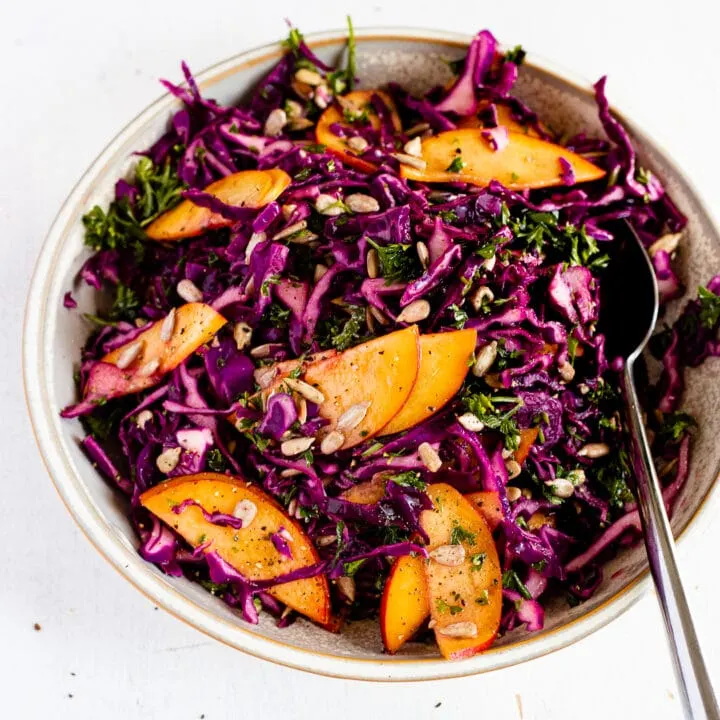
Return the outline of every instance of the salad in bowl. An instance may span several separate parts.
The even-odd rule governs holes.
[[[184,64],[185,85],[164,84],[183,104],[163,137],[139,153],[132,176],[118,178],[111,206],[89,208],[83,220],[91,255],[80,271],[81,281],[112,297],[107,309],[87,318],[96,326],[78,358],[78,400],[61,414],[84,425],[83,448],[101,473],[125,498],[142,557],[170,575],[184,575],[228,603],[249,624],[269,612],[281,627],[302,617],[336,634],[355,619],[377,618],[384,649],[395,654],[408,642],[435,642],[442,657],[455,660],[477,654],[511,629],[541,630],[547,598],[562,596],[573,605],[587,600],[603,581],[603,563],[640,534],[618,387],[619,359],[606,356],[601,328],[604,270],[613,251],[613,226],[621,218],[630,222],[649,250],[664,302],[681,296],[681,286],[672,264],[686,221],[656,176],[639,164],[627,132],[609,110],[603,77],[594,88],[605,137],[562,136],[511,92],[523,62],[523,49],[502,50],[488,30],[476,35],[450,83],[416,97],[398,84],[367,88],[356,74],[352,28],[344,65],[332,68],[316,56],[293,27],[282,59],[242,105],[224,106],[202,95]],[[720,276],[712,279],[652,343],[662,369],[658,381],[644,383],[648,425],[669,508],[687,479],[695,420],[680,410],[684,369],[720,352]],[[78,312],[71,291],[64,306]]]

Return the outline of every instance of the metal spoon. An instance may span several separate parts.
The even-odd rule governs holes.
[[[605,333],[608,357],[622,357],[625,361],[621,382],[629,423],[631,443],[631,459],[636,481],[637,496],[649,565],[657,591],[673,656],[673,662],[686,716],[695,720],[720,718],[720,713],[699,645],[676,562],[674,542],[642,417],[634,380],[633,365],[647,344],[656,323],[659,305],[658,287],[651,261],[640,239],[629,224],[624,222],[618,224],[616,232],[617,244],[603,285],[607,292],[603,297],[600,325]]]

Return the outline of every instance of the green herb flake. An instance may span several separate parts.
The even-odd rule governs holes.
[[[704,287],[698,287],[698,302],[700,306],[700,321],[704,328],[713,329],[720,323],[720,297],[711,291]]]
[[[427,485],[423,480],[419,472],[415,471],[406,471],[395,475],[389,476],[389,480],[391,480],[398,485],[405,487],[410,487],[422,491],[426,489]]]
[[[471,569],[474,571],[480,571],[482,568],[487,557],[487,553],[481,552],[471,556]]]
[[[447,172],[452,173],[461,173],[466,166],[466,162],[459,155],[453,159],[453,160],[446,169]]]
[[[459,522],[455,521],[454,525],[451,531],[450,538],[450,545],[458,545],[465,542],[472,545],[476,544],[476,534],[462,527]]]
[[[411,244],[397,244],[380,245],[368,238],[368,243],[377,251],[382,275],[388,285],[402,281],[406,282],[419,276],[422,270],[418,256]]]
[[[527,587],[520,579],[515,570],[508,570],[502,573],[502,582],[503,588],[517,591],[525,600],[533,600],[532,596]]]

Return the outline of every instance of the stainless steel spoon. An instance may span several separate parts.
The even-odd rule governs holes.
[[[622,357],[625,361],[621,382],[628,418],[631,442],[631,457],[649,565],[656,587],[672,652],[674,666],[686,717],[695,720],[720,718],[720,713],[696,635],[676,561],[673,538],[642,417],[634,380],[634,364],[647,344],[657,320],[659,301],[657,282],[650,259],[640,239],[627,222],[618,223],[616,234],[617,241],[607,275],[602,281],[607,291],[603,298],[600,325],[606,336],[607,357]]]

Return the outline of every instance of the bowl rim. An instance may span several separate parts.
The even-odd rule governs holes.
[[[53,259],[60,250],[64,233],[76,222],[78,209],[96,177],[113,158],[122,142],[159,114],[170,111],[177,101],[167,92],[144,109],[111,140],[83,174],[59,209],[38,255],[30,283],[23,324],[22,363],[24,393],[32,430],[43,462],[57,492],[83,534],[110,565],[155,604],[187,624],[235,649],[277,664],[330,677],[375,681],[415,681],[463,677],[504,668],[555,652],[599,630],[634,605],[650,586],[648,569],[619,589],[617,593],[584,615],[554,629],[540,632],[507,646],[498,647],[456,664],[434,657],[380,659],[347,657],[301,648],[274,639],[261,637],[243,624],[232,623],[202,607],[164,582],[134,550],[107,531],[107,524],[82,491],[68,459],[58,442],[51,420],[55,412],[44,390],[45,360],[41,339],[43,335],[42,313],[53,277]],[[418,27],[359,27],[354,32],[358,42],[375,40],[443,44],[455,48],[467,47],[472,35]],[[273,42],[237,54],[202,71],[195,77],[201,89],[207,89],[229,75],[283,53],[281,42]],[[524,63],[550,74],[577,91],[590,94],[590,82],[530,52]],[[643,134],[653,143],[667,163],[695,197],[716,233],[718,225],[703,197],[653,135],[643,130]],[[709,518],[710,499],[718,499],[718,477],[677,536],[683,539]],[[346,30],[330,30],[306,35],[306,40],[311,48],[345,41]],[[613,113],[632,129],[636,126],[613,107]]]

